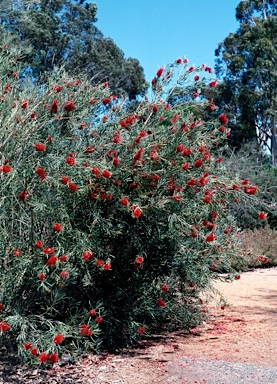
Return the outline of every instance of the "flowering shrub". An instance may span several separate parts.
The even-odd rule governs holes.
[[[206,67],[190,68],[187,61],[179,59],[167,68],[159,69],[152,82],[154,98],[152,102],[142,101],[135,112],[129,113],[123,102],[110,93],[107,83],[93,87],[84,79],[69,79],[59,72],[53,73],[43,88],[19,80],[12,75],[10,54],[7,48],[1,54],[1,181],[0,266],[1,338],[15,336],[20,352],[29,362],[56,363],[60,354],[107,348],[113,350],[157,329],[181,327],[185,329],[198,324],[201,319],[199,295],[202,290],[207,290],[220,271],[231,271],[232,262],[236,256],[236,226],[228,211],[228,204],[235,199],[253,199],[257,188],[238,180],[231,180],[218,159],[218,148],[224,144],[229,133],[227,116],[222,114],[214,121],[202,122],[201,117],[212,101],[197,100],[168,104],[166,98],[172,88],[171,81],[177,80],[177,87],[186,87],[197,76],[196,92],[205,82],[205,72],[210,72]]]

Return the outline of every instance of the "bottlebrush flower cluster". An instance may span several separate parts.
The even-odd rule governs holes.
[[[195,100],[193,93],[204,85],[201,73],[208,71],[205,66],[197,68],[190,67],[187,60],[178,59],[172,65],[158,70],[152,82],[154,101],[143,100],[134,112],[130,112],[110,91],[107,82],[93,88],[86,79],[69,79],[55,72],[43,88],[21,89],[16,78],[11,75],[2,76],[1,113],[1,204],[0,257],[1,271],[0,288],[1,314],[0,333],[4,338],[13,333],[21,348],[21,353],[31,362],[56,363],[63,350],[81,353],[85,350],[104,348],[113,350],[161,327],[186,327],[199,323],[201,316],[198,294],[209,287],[220,271],[231,271],[232,258],[236,255],[236,225],[228,210],[229,203],[241,199],[254,199],[258,189],[248,182],[232,179],[225,172],[217,150],[226,143],[229,132],[227,116],[218,112],[216,119],[209,121],[203,118],[212,100]],[[167,97],[170,79],[177,79],[180,70],[178,87],[186,87],[191,79],[192,85],[190,98],[169,104]],[[5,50],[2,62],[12,62]],[[207,83],[207,88],[214,88],[218,82]],[[259,218],[265,221],[266,215],[260,211]]]

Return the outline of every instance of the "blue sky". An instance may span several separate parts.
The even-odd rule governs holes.
[[[147,81],[151,81],[158,68],[172,62],[180,57],[187,57],[192,65],[197,65],[205,64],[214,69],[215,57],[214,52],[219,42],[223,40],[228,34],[237,30],[239,25],[235,18],[235,9],[241,0],[130,0],[95,0],[98,6],[96,26],[102,31],[105,37],[111,37],[118,47],[122,49],[126,57],[137,58],[144,69]]]

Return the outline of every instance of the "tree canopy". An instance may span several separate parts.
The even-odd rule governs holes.
[[[125,58],[124,53],[117,46],[111,38],[104,37],[101,31],[95,26],[97,9],[97,5],[86,0],[38,0],[20,1],[4,0],[0,6],[0,13],[2,32],[7,31],[18,38],[18,44],[23,43],[33,49],[32,53],[25,57],[24,63],[35,78],[39,79],[55,67],[63,66],[68,73],[73,74],[84,72],[91,78],[93,83],[108,82],[112,91],[118,94],[124,92],[133,100],[137,95],[145,93],[147,86],[143,70],[138,60],[131,58]]]
[[[234,115],[231,142],[233,146],[240,147],[241,143],[257,137],[260,148],[261,154],[270,152],[272,165],[277,166],[276,106],[277,98],[277,6],[275,0],[251,0],[247,1],[241,1],[236,9],[236,18],[241,23],[237,33],[231,33],[219,45],[216,51],[217,60],[216,65],[216,74],[222,81],[217,88],[216,100],[219,106]]]

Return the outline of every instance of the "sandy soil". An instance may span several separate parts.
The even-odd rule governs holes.
[[[169,334],[155,339],[142,342],[140,347],[125,354],[117,355],[89,356],[73,366],[57,367],[46,372],[38,369],[31,369],[18,365],[0,361],[0,383],[53,383],[134,384],[164,384],[173,382],[177,384],[194,383],[211,383],[207,378],[211,372],[204,372],[211,368],[204,361],[221,361],[245,364],[249,368],[248,363],[256,364],[260,370],[267,367],[276,367],[276,380],[263,382],[261,384],[277,383],[277,268],[271,268],[242,273],[241,278],[231,283],[217,282],[214,287],[222,293],[221,302],[212,301],[203,309],[209,309],[209,319],[203,326],[192,329],[188,336],[181,333]],[[193,362],[201,361],[201,379],[193,367]],[[237,381],[234,377],[233,381],[217,381],[224,384],[228,383],[251,382],[253,381]],[[223,304],[225,309],[220,309]]]

